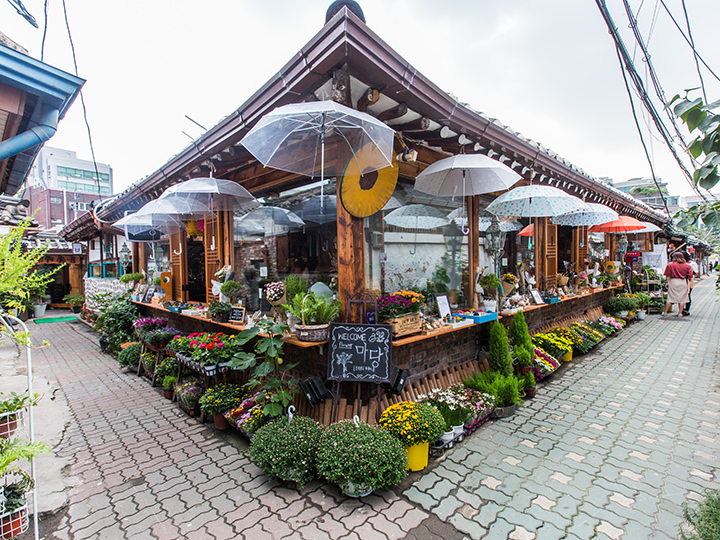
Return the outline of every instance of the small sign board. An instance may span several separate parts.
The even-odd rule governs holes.
[[[532,297],[535,303],[539,305],[545,303],[540,293],[537,289],[532,289],[531,292]]]
[[[441,318],[443,318],[451,315],[451,309],[447,295],[443,294],[438,294],[435,296],[437,304],[439,313]]]
[[[142,299],[143,304],[144,303],[150,303],[156,291],[156,286],[154,285],[149,285]]]
[[[72,243],[72,253],[82,255],[82,244],[80,243]]]
[[[229,315],[229,322],[238,322],[243,323],[245,319],[245,307],[233,307]]]
[[[342,323],[330,323],[329,334],[329,346],[328,379],[339,381],[369,382],[376,383],[389,382],[390,378],[391,348],[391,325],[373,325]]]

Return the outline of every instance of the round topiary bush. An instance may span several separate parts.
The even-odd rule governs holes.
[[[118,357],[119,365],[124,368],[126,367],[137,368],[140,359],[142,347],[141,343],[134,343],[129,345],[120,351]]]
[[[319,440],[324,431],[323,427],[314,420],[306,417],[296,416],[290,422],[287,417],[283,416],[275,419],[257,430],[252,438],[249,454],[251,459],[268,475],[289,482],[295,482],[298,488],[303,489],[306,484],[317,476],[315,459]]]

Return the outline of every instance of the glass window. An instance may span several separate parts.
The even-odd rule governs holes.
[[[463,305],[469,304],[468,263],[468,236],[462,233],[461,228],[466,210],[462,197],[448,198],[431,196],[414,190],[411,185],[400,180],[392,197],[383,210],[366,219],[366,288],[377,294],[387,294],[404,289],[412,289],[422,292],[427,296],[436,293],[447,293],[452,304]]]

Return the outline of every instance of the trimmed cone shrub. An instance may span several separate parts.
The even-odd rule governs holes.
[[[118,357],[119,365],[124,368],[127,367],[137,368],[140,359],[142,347],[141,343],[134,343],[120,350]]]
[[[509,330],[511,342],[515,350],[519,348],[523,348],[532,354],[533,346],[526,322],[523,312],[521,311],[514,314]]]
[[[494,321],[490,329],[489,345],[489,349],[487,357],[490,370],[495,371],[507,376],[512,373],[512,361],[510,356],[508,340],[505,328],[500,322]]]
[[[324,431],[323,427],[314,420],[306,417],[296,416],[289,422],[287,417],[282,416],[259,428],[252,439],[249,454],[251,459],[268,475],[289,482],[295,482],[300,491],[309,482],[317,476],[315,461],[318,443]]]

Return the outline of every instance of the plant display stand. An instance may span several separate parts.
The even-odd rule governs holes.
[[[32,517],[35,540],[39,540],[39,531],[37,511],[38,505],[36,487],[26,493],[26,501],[24,505],[10,512],[5,512],[4,504],[0,505],[0,538],[5,539],[13,538],[29,529],[29,521],[30,508],[27,502],[27,497],[32,497]],[[27,408],[27,415],[24,410],[3,414],[0,420],[7,420],[6,436],[10,438],[16,436],[22,426],[24,418],[27,417],[26,433],[29,441],[34,442],[34,430],[33,407],[32,405]],[[4,332],[14,337],[18,335],[14,327],[18,325],[27,337],[30,333],[26,324],[18,318],[8,314],[0,307],[0,323]],[[33,385],[32,348],[29,342],[25,345],[26,353],[27,386],[29,395],[33,396]],[[34,484],[37,479],[35,458],[30,458],[30,475]],[[18,343],[23,343],[18,338]],[[0,482],[4,480],[0,477]]]

